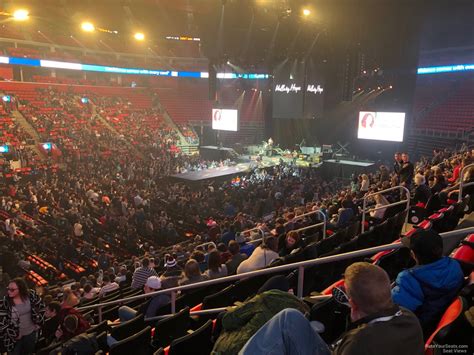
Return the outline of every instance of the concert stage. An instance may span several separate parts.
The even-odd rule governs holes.
[[[280,160],[286,163],[290,163],[293,159],[281,156],[267,157],[265,156],[258,160],[258,156],[240,155],[237,164],[232,166],[226,166],[213,168],[197,171],[191,171],[172,175],[169,177],[186,182],[194,183],[207,180],[225,178],[244,174],[256,168],[269,168],[279,164]],[[308,167],[309,163],[298,159],[295,164],[300,167]],[[315,167],[321,165],[313,163],[312,166]]]
[[[253,155],[241,155],[235,165],[212,168],[196,171],[192,171],[171,175],[170,177],[174,179],[189,183],[196,183],[208,180],[220,179],[224,179],[239,175],[245,174],[256,168],[260,168],[264,169],[279,165],[281,161],[288,163],[293,162],[299,167],[306,167],[321,168],[323,176],[327,179],[331,179],[336,177],[349,178],[353,173],[357,175],[361,173],[366,172],[374,165],[372,162],[367,162],[343,160],[336,160],[332,159],[326,160],[322,163],[315,163],[300,159],[293,160],[293,158],[281,155],[270,157],[265,156],[261,157]]]

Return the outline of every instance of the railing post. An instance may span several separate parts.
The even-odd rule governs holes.
[[[364,233],[365,231],[365,222],[366,208],[366,204],[367,200],[365,196],[364,195],[363,201],[362,214],[362,218],[361,233]]]
[[[303,293],[304,275],[304,270],[305,270],[304,266],[299,266],[298,269],[298,276],[297,293],[297,297],[299,298],[303,298]]]
[[[323,217],[323,223],[324,221],[323,230],[323,239],[327,238],[326,237],[327,223],[327,218],[325,214],[320,210],[317,210],[318,214]]]
[[[176,293],[177,292],[173,291],[171,293],[171,312],[172,314],[176,313]]]
[[[102,307],[98,307],[98,313],[99,323],[102,322]]]

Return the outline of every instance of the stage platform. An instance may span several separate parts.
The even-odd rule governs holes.
[[[269,168],[280,164],[280,161],[287,163],[293,162],[293,158],[281,156],[265,157],[261,157],[261,160],[256,159],[260,157],[253,155],[240,155],[236,165],[211,168],[198,171],[193,171],[171,175],[171,178],[185,182],[193,183],[216,179],[223,179],[244,174],[256,168]],[[307,161],[298,158],[295,162],[298,167],[305,167],[322,168],[323,175],[328,179],[336,177],[349,178],[352,173],[359,174],[357,173],[365,172],[375,164],[370,162],[366,162],[343,160],[325,160],[324,163],[315,163]]]
[[[231,176],[241,174],[250,171],[251,163],[240,163],[234,166],[228,166],[212,168],[198,171],[192,171],[173,175],[170,177],[191,182],[194,182]]]

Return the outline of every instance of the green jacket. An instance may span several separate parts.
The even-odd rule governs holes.
[[[288,308],[294,308],[299,310],[303,313],[309,312],[309,307],[292,294],[278,290],[270,290],[256,296],[246,302],[233,310],[226,313],[222,319],[222,331],[213,348],[213,354],[224,355],[237,354],[245,344],[265,323],[282,310]]]

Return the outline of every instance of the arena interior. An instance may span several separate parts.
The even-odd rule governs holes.
[[[380,0],[81,0],[0,0],[0,354],[168,354],[337,354],[341,355],[370,354],[473,354],[474,325],[474,2],[468,0],[410,1]]]

